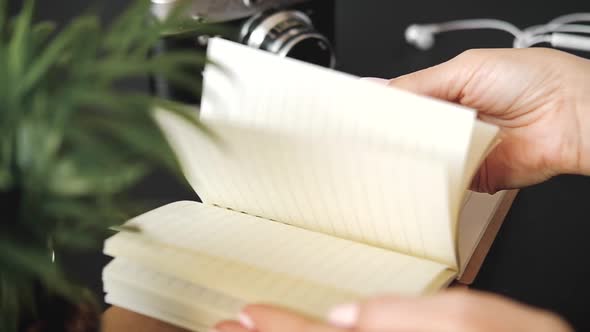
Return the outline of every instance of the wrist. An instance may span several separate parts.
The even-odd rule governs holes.
[[[562,117],[567,120],[561,124],[555,124],[562,127],[563,138],[560,150],[560,156],[555,165],[556,173],[590,175],[590,61],[576,57],[574,62],[569,64],[563,72],[567,74],[562,82],[563,92]]]
[[[576,101],[575,110],[579,133],[579,146],[577,158],[577,168],[576,173],[586,175],[590,175],[590,61],[585,60],[585,68],[582,79],[585,80],[579,86],[579,92]]]

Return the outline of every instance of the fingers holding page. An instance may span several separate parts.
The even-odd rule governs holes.
[[[297,332],[343,332],[347,330],[331,326],[322,323],[305,317],[287,310],[267,305],[251,305],[244,308],[238,317],[238,321],[229,321],[221,322],[214,327],[214,331],[219,332]]]
[[[442,292],[433,296],[417,297],[405,297],[389,296],[372,299],[358,304],[352,310],[349,304],[335,309],[330,316],[330,323],[356,331],[386,331],[390,332],[405,331],[423,332],[430,331],[448,332],[473,331],[489,332],[496,331],[543,331],[566,332],[571,331],[568,325],[554,314],[528,307],[500,296],[473,291],[453,290]]]

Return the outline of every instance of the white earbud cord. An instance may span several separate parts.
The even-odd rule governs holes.
[[[590,22],[590,13],[574,13],[557,17],[548,23],[546,24],[529,27],[523,30],[521,35],[515,38],[513,47],[520,48],[529,47],[544,42],[551,43],[551,36],[538,36],[543,34],[557,32],[590,34],[590,26],[577,24],[572,24],[570,23]]]
[[[409,26],[406,30],[406,37],[407,41],[422,49],[429,49],[434,43],[434,35],[439,33],[460,30],[483,29],[491,29],[504,31],[514,36],[513,47],[518,48],[524,48],[543,43],[549,43],[555,47],[560,45],[553,45],[555,40],[552,35],[554,33],[563,33],[590,34],[590,26],[579,24],[571,24],[578,22],[590,22],[590,13],[575,13],[558,17],[546,24],[529,27],[522,30],[510,23],[501,20],[491,19],[474,19],[450,21],[436,24],[414,25]]]
[[[482,29],[490,29],[501,30],[509,33],[516,37],[523,32],[518,28],[512,24],[504,21],[493,19],[469,19],[467,20],[460,20],[452,21],[436,24],[430,24],[426,26],[432,26],[432,31],[436,33],[461,30]]]

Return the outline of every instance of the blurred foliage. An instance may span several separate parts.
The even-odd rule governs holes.
[[[196,51],[176,51],[149,57],[149,52],[161,35],[179,27],[196,29],[200,26],[189,27],[181,20],[181,6],[164,22],[152,19],[149,14],[149,1],[136,1],[110,25],[105,27],[95,14],[80,15],[58,31],[52,22],[33,23],[34,2],[26,0],[17,16],[8,18],[5,0],[0,0],[0,209],[0,331],[16,330],[22,317],[36,317],[36,287],[74,301],[80,301],[84,292],[67,281],[59,265],[51,260],[52,249],[75,250],[100,247],[108,227],[120,223],[138,211],[136,202],[124,194],[155,167],[164,167],[179,176],[179,167],[163,136],[154,122],[151,113],[155,106],[161,105],[190,119],[199,127],[190,109],[140,92],[121,89],[121,81],[132,78],[160,75],[194,93],[200,92],[200,83],[187,73],[205,65],[205,55]]]

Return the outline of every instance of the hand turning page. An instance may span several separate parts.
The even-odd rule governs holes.
[[[186,178],[204,202],[176,202],[146,213],[127,222],[140,229],[139,233],[118,233],[105,242],[105,253],[115,258],[104,271],[103,277],[109,302],[192,329],[203,330],[220,319],[233,317],[243,303],[262,302],[280,305],[314,317],[321,317],[334,305],[386,293],[403,294],[425,294],[442,288],[461,273],[464,259],[481,236],[480,227],[467,227],[469,239],[458,244],[457,225],[467,186],[474,172],[492,146],[499,129],[477,121],[475,112],[456,105],[419,96],[291,59],[286,59],[214,37],[209,44],[208,55],[212,62],[206,69],[200,117],[216,139],[199,130],[183,117],[162,109],[155,111],[156,118],[177,156]]]

